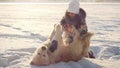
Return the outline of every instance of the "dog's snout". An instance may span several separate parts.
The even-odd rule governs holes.
[[[42,50],[46,50],[47,48],[44,46],[41,47]]]

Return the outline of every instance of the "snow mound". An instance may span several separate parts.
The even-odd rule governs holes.
[[[32,54],[35,50],[37,48],[25,48],[23,49],[8,49],[2,53],[0,53],[0,67],[12,67],[10,68],[20,67],[22,68],[26,66],[28,67],[30,58],[31,55],[32,57]],[[27,64],[24,64],[24,62],[26,62],[27,60]],[[23,66],[21,67],[21,63]]]
[[[82,59],[77,62],[72,61],[66,62],[62,62],[54,64],[52,64],[48,66],[40,66],[30,65],[29,62],[33,53],[34,52],[36,48],[32,48],[34,47],[30,48],[14,49],[8,49],[5,51],[1,53],[0,54],[0,67],[11,68],[19,68],[17,67],[22,68],[110,68],[110,66],[113,66],[115,68],[119,68],[118,65],[120,62],[120,61],[116,62],[116,61],[109,60],[111,61],[105,61],[97,59],[93,59],[85,58]],[[115,60],[119,59],[120,56],[112,56],[111,59],[117,59]]]
[[[115,60],[120,60],[120,47],[110,46],[104,46],[106,47],[102,47],[104,48],[100,51],[99,56],[98,58],[101,59],[105,59],[112,60],[110,59]]]
[[[97,64],[96,64],[91,61],[87,59],[83,59],[77,62],[72,61],[65,63],[66,62],[61,62],[56,64],[52,64],[48,66],[37,66],[31,65],[30,68],[102,68],[104,66],[101,66]]]

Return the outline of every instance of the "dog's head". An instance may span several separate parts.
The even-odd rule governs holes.
[[[48,54],[47,53],[48,49],[47,46],[42,46],[42,47],[38,49],[37,54],[38,56],[45,60],[48,58]]]
[[[30,63],[30,64],[35,65],[48,65],[49,64],[49,60],[48,53],[47,54],[48,50],[47,46],[42,46],[38,48],[35,53],[33,57],[31,62]]]

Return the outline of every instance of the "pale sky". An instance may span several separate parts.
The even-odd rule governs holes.
[[[70,0],[0,0],[0,2],[68,2],[72,0]],[[78,0],[81,2],[120,2],[120,0]]]

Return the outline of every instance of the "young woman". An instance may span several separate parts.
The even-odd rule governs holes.
[[[65,14],[61,20],[60,23],[62,26],[64,30],[69,32],[70,31],[68,27],[71,25],[74,25],[76,28],[80,33],[80,37],[83,38],[85,38],[83,37],[87,34],[88,28],[87,30],[86,17],[86,13],[83,9],[79,7],[79,1],[78,0],[74,0],[70,2],[67,10]],[[51,40],[55,40],[54,33],[55,35],[54,29],[49,38]]]
[[[77,14],[67,11],[66,11],[65,15],[62,19],[60,23],[63,27],[64,28],[68,27],[70,25],[74,25],[76,28],[80,33],[80,37],[84,37],[88,30],[87,28],[86,21],[86,13],[81,7],[79,10],[79,13]]]

